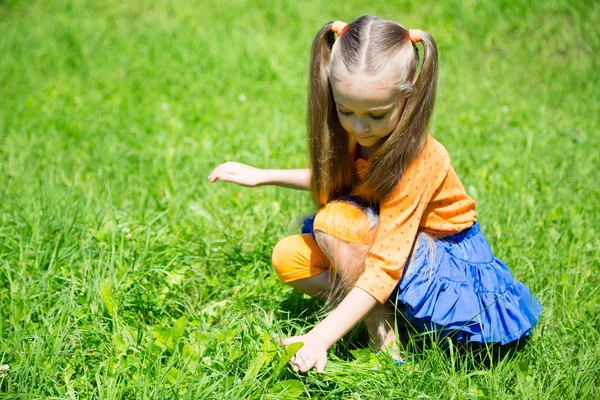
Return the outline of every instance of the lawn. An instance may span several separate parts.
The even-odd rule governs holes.
[[[600,65],[600,3],[589,0],[411,1],[277,2],[161,0],[104,1],[64,0],[0,0],[0,366],[0,399],[211,399],[268,398],[371,399],[421,398],[458,399],[576,399],[600,397]],[[523,349],[481,363],[476,352],[430,343],[409,348],[407,367],[396,367],[389,357],[367,351],[365,331],[361,326],[331,348],[325,375],[293,373],[285,364],[286,353],[272,339],[308,331],[323,314],[321,305],[280,283],[271,268],[271,249],[280,238],[298,231],[298,217],[315,208],[308,193],[275,187],[245,188],[206,180],[211,169],[229,159],[264,168],[301,168],[307,166],[305,111],[309,49],[315,33],[326,22],[337,19],[350,21],[364,14],[372,14],[432,33],[440,48],[440,82],[431,134],[445,145],[469,194],[477,201],[478,219],[497,256],[505,261],[517,279],[526,283],[544,306],[540,323]]]

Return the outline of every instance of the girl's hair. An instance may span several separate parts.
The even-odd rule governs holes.
[[[316,203],[321,206],[332,200],[353,194],[368,204],[378,204],[394,190],[405,171],[422,149],[427,137],[426,130],[432,114],[435,98],[438,72],[437,65],[438,55],[436,43],[432,36],[423,31],[421,41],[424,48],[424,59],[418,78],[414,81],[419,61],[418,49],[410,40],[408,30],[393,21],[383,20],[373,16],[362,16],[348,26],[347,30],[338,39],[338,44],[334,47],[335,40],[331,22],[323,26],[314,39],[311,52],[307,122],[312,175],[311,184]],[[331,76],[338,77],[342,75],[347,79],[357,73],[365,73],[385,77],[397,77],[394,89],[400,94],[408,97],[400,121],[373,156],[372,166],[364,182],[353,189],[349,152],[349,137],[339,121],[330,81]]]

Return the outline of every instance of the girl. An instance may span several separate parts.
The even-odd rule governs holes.
[[[348,25],[339,21],[327,24],[317,33],[312,46],[308,103],[308,128],[311,168],[295,170],[261,170],[243,164],[230,162],[218,166],[209,176],[210,181],[222,180],[248,186],[271,184],[312,191],[319,210],[315,217],[306,220],[301,234],[282,239],[273,250],[273,266],[282,281],[307,294],[323,299],[342,298],[337,307],[308,333],[283,340],[284,346],[301,340],[305,344],[290,361],[295,371],[324,370],[328,348],[364,318],[375,348],[389,348],[398,362],[402,360],[394,331],[396,309],[416,327],[442,336],[450,335],[459,342],[483,345],[490,343],[509,344],[527,336],[540,317],[541,305],[522,283],[514,281],[506,266],[494,256],[476,220],[475,203],[468,195],[452,167],[446,149],[427,133],[427,129],[433,110],[437,80],[437,47],[432,35],[418,30],[408,30],[397,23],[365,15]],[[424,49],[423,62],[418,74],[419,55],[416,42],[421,42]]]

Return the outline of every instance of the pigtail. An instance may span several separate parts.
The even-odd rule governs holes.
[[[322,206],[332,199],[345,194],[351,186],[351,177],[348,156],[348,139],[337,117],[333,95],[329,81],[329,73],[332,47],[335,41],[335,36],[331,29],[333,23],[327,23],[317,34],[313,42],[310,61],[307,124],[309,152],[311,161],[311,187],[314,199],[318,206]]]
[[[433,111],[437,89],[438,73],[438,52],[437,45],[433,37],[426,32],[421,32],[421,40],[424,50],[423,64],[420,72],[416,79],[413,92],[408,99],[406,107],[407,109],[406,131],[411,136],[419,137],[423,136],[423,140],[426,139],[426,133]],[[417,51],[416,46],[413,44],[416,53]]]

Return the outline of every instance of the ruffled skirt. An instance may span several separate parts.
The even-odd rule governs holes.
[[[539,302],[524,284],[514,280],[506,265],[494,257],[489,245],[481,230],[477,222],[470,228],[453,236],[438,240],[434,239],[428,240],[425,234],[420,233],[414,249],[414,256],[406,266],[404,275],[389,299],[398,305],[408,320],[423,331],[434,332],[441,337],[449,336],[461,343],[479,344],[492,343],[509,344],[527,336],[538,321],[542,308]]]

